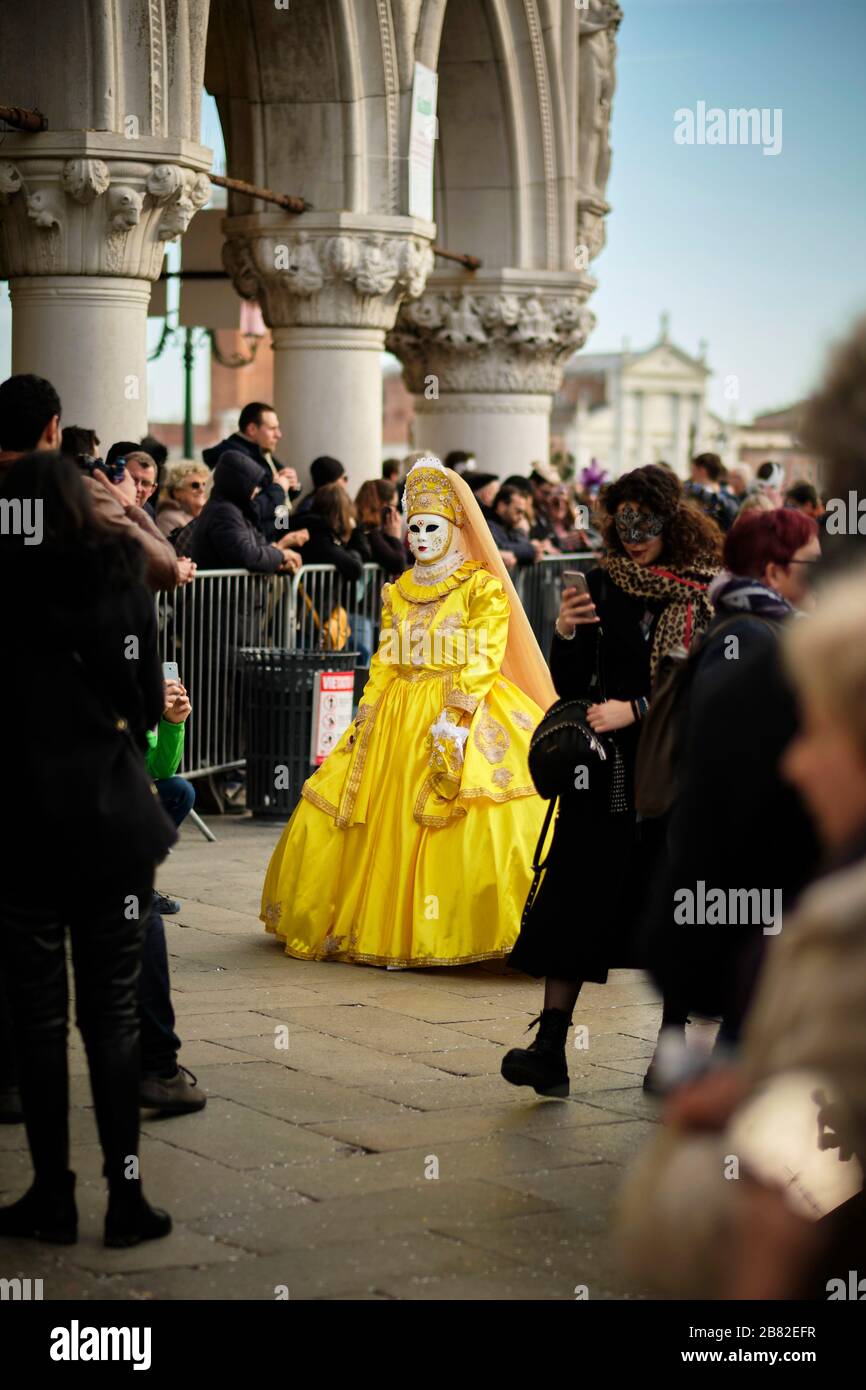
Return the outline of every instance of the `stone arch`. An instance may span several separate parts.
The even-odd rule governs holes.
[[[444,244],[479,251],[487,264],[561,270],[573,266],[576,133],[574,129],[578,30],[576,12],[539,0],[424,0],[417,29],[416,57],[439,72],[439,146],[437,150],[436,211],[438,238]],[[485,211],[477,197],[464,199],[460,195],[490,189],[491,179],[497,180],[499,196],[490,197]],[[467,122],[474,133],[481,131],[484,142],[474,149],[466,139]]]
[[[416,392],[432,377],[445,398],[428,401],[428,447],[445,448],[453,431],[485,437],[507,413],[520,418],[527,456],[545,454],[546,415],[565,357],[582,345],[592,320],[584,304],[595,283],[573,260],[577,239],[595,255],[603,242],[604,188],[610,155],[606,132],[612,91],[618,0],[590,0],[579,10],[564,0],[73,0],[42,0],[38,42],[55,64],[32,66],[33,11],[19,5],[0,8],[0,79],[7,102],[43,106],[51,126],[44,134],[6,136],[0,166],[0,269],[13,287],[13,364],[54,373],[70,398],[84,399],[102,434],[137,435],[146,421],[145,316],[150,282],[159,275],[166,240],[180,235],[208,195],[209,152],[197,144],[201,79],[217,99],[231,174],[309,198],[314,210],[296,218],[239,195],[230,194],[224,258],[240,294],[258,300],[275,339],[275,402],[295,430],[300,455],[354,453],[361,478],[379,467],[381,425],[378,361],[386,333]],[[431,257],[435,225],[408,214],[412,81],[415,59],[440,72],[439,241],[454,249],[476,251],[486,264],[475,276]],[[100,371],[74,371],[75,355],[45,325],[58,322],[62,306],[72,333],[90,332],[100,343]],[[135,139],[126,128],[129,115],[140,118]],[[502,427],[503,449],[517,433]],[[101,383],[111,377],[112,408]]]
[[[293,0],[287,10],[259,4],[254,0],[212,0],[204,83],[217,100],[232,171],[237,177],[302,194],[320,211],[401,213],[403,197],[401,174],[403,91],[411,87],[411,74],[400,61],[403,28],[396,23],[392,0],[374,0],[359,6],[351,0]],[[233,193],[229,205],[233,215],[252,211],[252,202]]]
[[[362,6],[347,0],[294,0],[286,11],[247,0],[211,0],[204,83],[218,102],[232,172],[239,177],[305,195],[318,211],[407,213],[410,106],[414,59],[439,70],[439,140],[436,163],[436,220],[441,243],[481,251],[489,264],[542,269],[563,269],[573,253],[574,183],[573,92],[577,50],[577,22],[570,9],[561,22],[549,0],[370,0]],[[228,204],[233,215],[254,211],[251,200],[232,194]]]

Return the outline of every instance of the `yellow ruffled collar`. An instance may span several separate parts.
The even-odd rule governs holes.
[[[441,597],[452,591],[467,580],[476,571],[485,567],[481,561],[466,560],[448,577],[434,584],[420,585],[412,579],[412,571],[408,570],[394,582],[399,593],[410,602],[419,603],[428,602],[435,598]]]

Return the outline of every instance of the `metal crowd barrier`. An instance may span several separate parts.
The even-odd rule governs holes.
[[[542,558],[538,563],[510,571],[512,578],[542,652],[547,656],[553,637],[555,620],[559,609],[562,590],[562,572],[567,569],[586,571],[595,567],[599,557],[593,552],[577,552]]]
[[[193,712],[187,726],[182,772],[190,779],[244,765],[242,671],[238,654],[241,647],[290,645],[291,624],[288,589],[283,577],[249,573],[241,570],[213,570],[197,575],[193,582],[174,591],[158,594],[157,613],[162,661],[177,661],[180,677],[190,696]]]
[[[244,675],[238,652],[243,648],[306,650],[358,649],[365,665],[378,643],[382,588],[388,577],[377,565],[367,564],[359,581],[346,581],[330,566],[305,566],[293,576],[251,574],[241,570],[205,570],[182,589],[158,594],[157,611],[162,661],[176,661],[194,711],[187,727],[182,773],[190,780],[244,766]],[[590,569],[598,562],[593,552],[543,558],[538,564],[511,572],[516,588],[544,653],[548,650],[559,605],[562,571],[567,568]]]

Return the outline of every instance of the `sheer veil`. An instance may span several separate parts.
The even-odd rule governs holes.
[[[465,523],[459,530],[460,544],[467,557],[482,562],[489,572],[501,582],[510,605],[509,634],[502,666],[503,674],[546,711],[558,698],[550,673],[519,597],[474,494],[461,476],[447,469],[449,481],[465,512]]]

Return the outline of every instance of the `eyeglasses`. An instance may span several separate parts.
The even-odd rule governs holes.
[[[197,481],[192,481],[187,483],[178,485],[182,487],[185,486],[197,491],[206,489],[207,485],[205,482]]]

